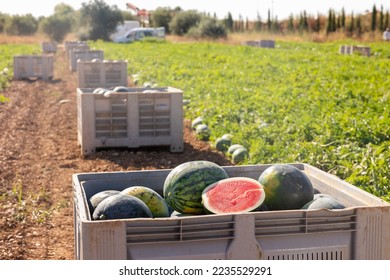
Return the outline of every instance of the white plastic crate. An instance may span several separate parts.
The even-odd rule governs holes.
[[[354,46],[350,45],[341,45],[339,48],[339,53],[342,54],[349,54],[349,55],[353,54]]]
[[[78,61],[77,65],[78,81],[78,87],[81,88],[114,87],[117,86],[128,86],[127,65],[127,61],[119,60],[106,60],[102,61]]]
[[[273,40],[260,40],[256,41],[252,40],[250,40],[242,43],[242,45],[257,47],[264,48],[275,48],[275,41]]]
[[[342,54],[347,54],[352,55],[352,54],[357,52],[361,54],[363,56],[367,56],[368,58],[371,54],[371,50],[370,47],[365,46],[345,45],[341,45],[339,49],[339,53]]]
[[[104,60],[104,52],[101,50],[70,50],[70,58],[69,56],[70,70],[73,71],[77,71],[77,65],[78,61],[90,61],[94,59]]]
[[[90,49],[88,45],[85,41],[67,41],[64,43],[65,51],[66,52],[68,59],[70,56],[70,51],[73,50],[79,50],[86,51]]]
[[[41,48],[43,53],[56,53],[57,51],[57,43],[53,42],[42,42],[41,44]]]
[[[75,259],[266,259],[270,260],[279,259],[289,260],[302,259],[338,260],[345,259],[390,259],[390,204],[336,177],[307,164],[293,164],[308,176],[317,191],[332,195],[348,208],[337,210],[293,210],[254,212],[241,214],[232,214],[188,216],[165,218],[145,218],[99,221],[92,221],[88,201],[91,196],[101,191],[111,189],[120,190],[133,185],[142,185],[152,188],[162,195],[164,180],[172,169],[140,171],[74,174],[72,178],[73,183],[74,201]],[[258,179],[260,175],[269,165],[252,165],[223,167],[231,177],[241,176]]]
[[[242,42],[242,45],[255,47],[259,47],[259,41],[249,40],[250,41],[246,41]]]
[[[19,80],[17,79],[30,78],[40,78],[44,80],[49,80],[53,78],[54,59],[52,55],[22,55],[18,56],[14,56],[13,61],[13,65],[14,79]]]
[[[357,46],[353,46],[353,52],[357,52],[361,54],[363,56],[365,56],[370,57],[371,51],[370,52],[370,47],[359,45]]]
[[[275,48],[275,41],[273,40],[260,40],[259,42],[259,46],[262,48]]]
[[[107,97],[102,94],[93,93],[95,88],[83,89],[77,88],[78,143],[81,147],[81,154],[86,155],[95,152],[96,148],[111,147],[120,147],[137,148],[143,146],[170,146],[170,152],[182,152],[184,148],[183,143],[183,94],[181,90],[170,87],[149,88],[147,87],[129,87],[127,92],[116,92]]]

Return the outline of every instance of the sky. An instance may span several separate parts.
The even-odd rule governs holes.
[[[295,17],[305,10],[310,15],[316,15],[319,13],[326,15],[331,7],[337,12],[343,8],[347,14],[361,14],[368,10],[371,11],[375,3],[378,11],[382,5],[385,11],[390,11],[390,0],[133,0],[129,1],[123,0],[104,0],[109,6],[116,5],[119,9],[126,10],[126,3],[129,2],[141,9],[153,10],[159,7],[169,7],[174,8],[178,6],[185,10],[195,9],[201,12],[209,12],[212,16],[215,12],[218,18],[222,19],[230,12],[235,20],[241,15],[245,19],[256,19],[258,14],[262,19],[266,19],[269,10],[273,16],[280,20],[288,18],[292,13]],[[37,17],[40,16],[47,16],[53,14],[55,5],[59,3],[65,3],[71,6],[75,9],[79,9],[83,2],[88,3],[90,0],[39,0],[35,1],[31,0],[0,0],[3,4],[0,5],[0,12],[15,15],[17,14],[21,15],[30,13]]]

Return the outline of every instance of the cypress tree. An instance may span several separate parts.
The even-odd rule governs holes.
[[[270,9],[268,9],[268,20],[267,21],[268,31],[271,31],[272,23],[271,18]]]
[[[341,28],[341,16],[338,16],[337,19],[337,25],[335,26],[337,26],[336,30],[342,29]]]
[[[372,10],[371,25],[371,31],[375,31],[376,29],[376,24],[377,12],[375,4],[374,5]]]
[[[304,9],[303,16],[303,29],[306,31],[308,31],[308,21],[306,12]]]
[[[227,17],[227,18],[225,22],[226,22],[225,24],[227,29],[231,32],[233,32],[234,26],[233,27],[234,23],[233,18],[232,19],[232,15],[229,11]]]
[[[349,27],[349,31],[350,35],[353,35],[354,31],[354,20],[355,22],[354,18],[354,14],[352,11],[351,16],[351,22]]]
[[[319,32],[320,32],[320,14],[318,13],[316,21],[316,31]]]
[[[356,33],[357,37],[361,37],[362,31],[361,18],[359,15],[356,20]]]
[[[326,30],[326,34],[330,34],[328,33],[332,32],[332,13],[331,9],[329,9],[328,16],[327,26]]]
[[[337,25],[336,22],[336,15],[334,9],[332,12],[333,16],[332,14],[332,32],[335,32],[336,30]]]
[[[261,18],[259,13],[257,10],[257,19],[255,25],[255,27],[256,31],[260,31],[261,29],[262,24],[261,22]]]
[[[289,32],[294,32],[294,21],[293,14],[290,14],[288,22],[287,28]]]
[[[380,31],[384,31],[385,30],[384,25],[384,15],[383,10],[383,6],[382,4],[379,16],[379,29]]]

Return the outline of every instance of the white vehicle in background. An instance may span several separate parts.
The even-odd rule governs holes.
[[[140,22],[135,20],[126,20],[121,24],[117,25],[116,29],[114,33],[110,35],[110,39],[112,40],[115,38],[123,36],[132,29],[141,27],[140,24]]]
[[[154,28],[144,27],[140,27],[138,28],[134,28],[127,32],[122,36],[115,37],[112,42],[119,43],[130,43],[135,41],[139,41],[149,37],[149,38],[154,37],[160,39],[164,39],[165,37],[165,28],[163,27]]]

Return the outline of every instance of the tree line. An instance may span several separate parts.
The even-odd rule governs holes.
[[[371,11],[364,14],[356,14],[352,13],[347,15],[343,7],[339,13],[333,9],[329,9],[328,14],[324,15],[319,14],[315,15],[308,15],[305,10],[295,17],[292,13],[287,20],[279,21],[277,17],[272,18],[268,9],[268,17],[264,20],[258,15],[256,21],[244,20],[240,15],[238,20],[234,20],[229,12],[225,20],[225,24],[231,32],[264,31],[275,33],[293,33],[312,32],[330,34],[340,32],[348,36],[361,35],[366,32],[382,32],[388,27],[390,27],[390,19],[389,10],[385,11],[381,5],[379,12],[375,4]]]
[[[174,8],[160,7],[151,13],[148,21],[150,26],[165,27],[167,33],[182,36],[189,36],[197,38],[226,38],[228,33],[247,32],[265,32],[285,34],[298,33],[322,33],[328,35],[332,33],[342,33],[348,36],[359,36],[367,32],[383,32],[390,24],[389,11],[384,11],[383,6],[379,9],[374,5],[371,11],[364,14],[346,14],[344,7],[340,12],[330,9],[327,15],[308,15],[305,10],[298,15],[290,15],[287,19],[279,21],[277,17],[272,17],[269,9],[266,19],[262,19],[258,13],[256,20],[245,19],[241,16],[234,20],[230,12],[222,19],[218,19],[216,14],[201,13],[195,10],[183,10],[179,7]],[[31,14],[23,15],[9,15],[0,12],[0,32],[11,35],[32,35],[38,32],[44,33],[52,40],[60,42],[70,33],[76,34],[80,40],[110,40],[110,35],[115,32],[117,26],[127,20],[141,20],[128,11],[121,10],[116,6],[109,6],[102,0],[89,0],[89,2],[84,2],[78,11],[63,2],[55,6],[53,14],[47,17],[34,18]]]

